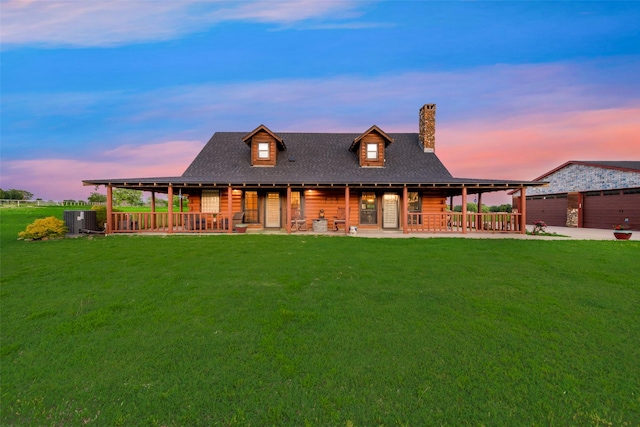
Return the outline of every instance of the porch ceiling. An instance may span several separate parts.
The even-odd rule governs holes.
[[[469,194],[474,194],[519,189],[523,187],[531,187],[548,186],[547,182],[533,181],[469,180],[455,178],[446,182],[417,183],[413,182],[401,183],[373,182],[327,183],[301,182],[297,183],[267,182],[250,182],[232,183],[210,182],[177,177],[173,178],[141,179],[83,180],[84,185],[89,186],[103,185],[119,188],[126,188],[161,193],[167,193],[170,186],[175,190],[184,190],[220,188],[226,188],[230,186],[235,189],[285,188],[334,189],[349,187],[356,190],[360,188],[373,189],[404,189],[402,188],[445,191],[449,195],[460,195],[465,187]]]

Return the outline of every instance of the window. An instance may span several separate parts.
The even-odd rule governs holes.
[[[219,190],[203,190],[202,192],[201,211],[209,213],[216,213],[220,212],[220,199]]]
[[[258,143],[258,158],[263,159],[269,159],[269,143],[260,142],[262,143]]]
[[[378,144],[376,143],[368,143],[367,146],[367,151],[366,158],[369,159],[374,159],[372,160],[378,159]]]
[[[360,224],[377,224],[377,213],[376,198],[376,194],[372,192],[363,192],[361,197],[360,216]]]
[[[408,192],[408,211],[411,212],[421,212],[421,209],[420,196],[418,192]]]
[[[408,208],[408,213],[420,213],[422,209],[421,208],[421,201],[419,192],[408,192],[407,196]],[[408,215],[408,224],[422,224],[422,215]]]
[[[258,195],[257,191],[245,191],[243,200],[244,206],[244,223],[259,223],[258,210]]]
[[[292,191],[291,194],[291,208],[299,210],[301,214],[303,213],[302,208],[302,203],[301,192],[297,191]]]

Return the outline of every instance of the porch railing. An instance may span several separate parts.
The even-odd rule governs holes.
[[[520,232],[520,213],[467,213],[464,219],[463,214],[459,212],[435,213],[418,213],[412,212],[408,214],[408,231],[413,232],[462,232],[465,220],[467,232]]]
[[[166,212],[117,212],[112,214],[112,233],[165,232],[169,232],[169,214]],[[172,217],[173,221],[173,228],[172,232],[180,233],[227,232],[229,225],[228,215],[217,213],[183,212],[174,212]]]
[[[509,232],[514,233],[521,232],[520,221],[521,213],[467,213],[466,218],[459,212],[435,213],[422,213],[410,212],[408,216],[408,232],[463,232],[463,225],[465,220],[467,232]],[[112,233],[131,233],[150,232],[169,233],[169,214],[165,212],[114,212],[112,216]],[[173,212],[173,233],[204,233],[227,232],[230,224],[228,214],[216,213],[184,212]]]

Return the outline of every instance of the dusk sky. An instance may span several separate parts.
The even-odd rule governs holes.
[[[640,160],[640,2],[568,2],[286,1],[49,1],[1,0],[1,189],[24,189],[45,200],[85,199],[95,188],[82,186],[82,179],[180,176],[215,131],[250,131],[263,123],[275,132],[363,132],[375,124],[386,132],[418,132],[418,111],[424,103],[436,103],[436,153],[455,177],[531,180],[570,160]]]

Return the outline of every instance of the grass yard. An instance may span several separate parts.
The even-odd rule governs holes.
[[[504,239],[370,239],[335,236],[218,235],[214,236],[111,236],[40,242],[16,241],[17,234],[36,218],[52,215],[62,218],[61,208],[0,208],[1,278],[1,426],[99,425],[104,426],[423,426],[427,425],[472,426],[640,426],[640,243],[636,241],[552,241]]]

